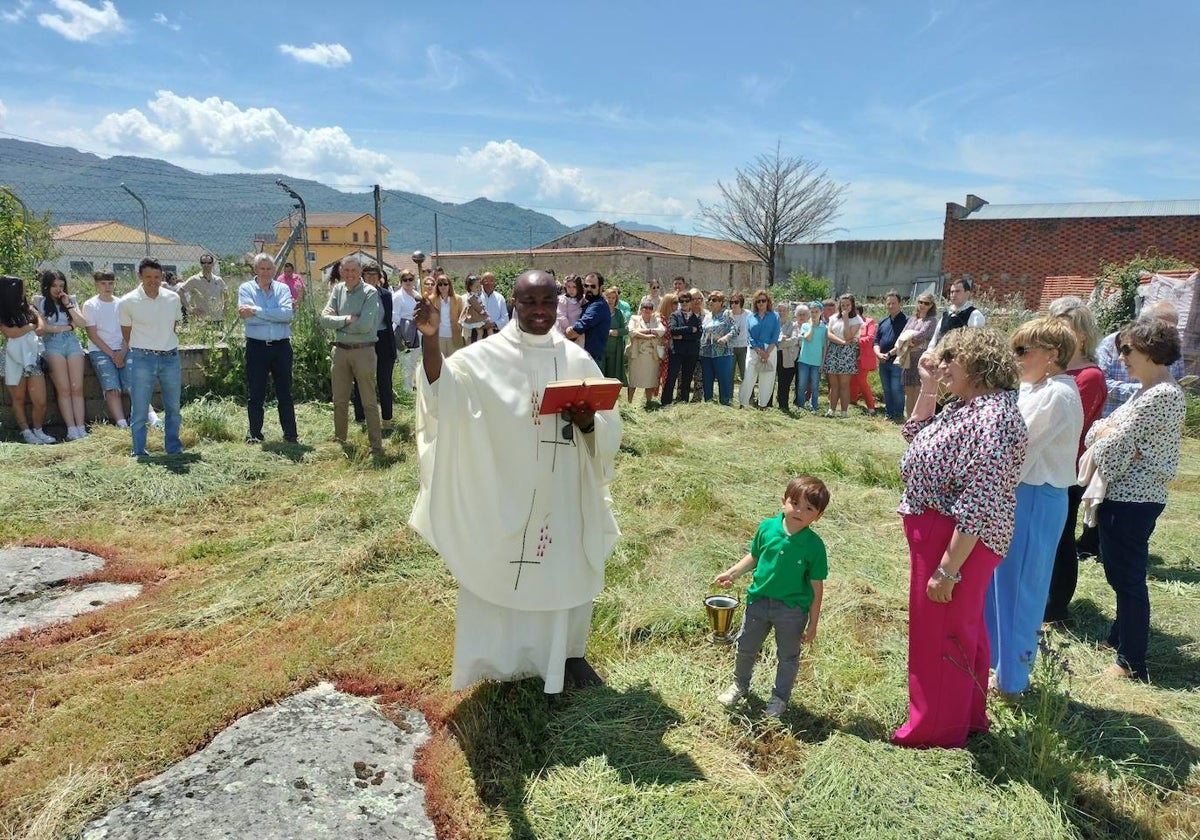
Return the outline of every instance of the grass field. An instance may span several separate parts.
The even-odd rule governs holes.
[[[613,493],[623,536],[609,562],[607,586],[597,602],[589,656],[608,684],[547,701],[537,680],[448,692],[455,586],[437,557],[405,524],[417,486],[410,399],[403,396],[384,464],[373,464],[362,433],[348,451],[332,442],[329,406],[301,405],[301,447],[243,445],[245,410],[232,402],[200,401],[185,407],[185,456],[139,464],[128,458],[128,434],[102,427],[86,441],[48,448],[0,443],[0,483],[7,501],[0,544],[64,544],[92,550],[110,559],[102,578],[144,582],[141,598],[0,646],[0,837],[66,838],[124,796],[129,787],[198,749],[237,717],[322,679],[424,710],[435,731],[418,767],[441,838],[1003,837],[1048,838],[1195,838],[1200,836],[1200,441],[1185,440],[1182,469],[1152,543],[1152,686],[1106,682],[1097,676],[1111,658],[1097,647],[1114,601],[1097,563],[1083,563],[1072,632],[1051,632],[1030,692],[1016,704],[992,703],[993,730],[959,751],[894,749],[886,738],[906,715],[905,675],[907,554],[896,514],[902,440],[896,427],[863,416],[841,421],[695,405],[624,409],[625,431]],[[739,556],[758,521],[776,511],[786,478],[802,471],[822,476],[834,493],[830,509],[816,527],[829,548],[830,570],[820,637],[806,653],[792,708],[778,723],[760,718],[775,662],[759,667],[750,710],[725,711],[713,698],[731,680],[732,650],[710,643],[701,600],[713,575]]]

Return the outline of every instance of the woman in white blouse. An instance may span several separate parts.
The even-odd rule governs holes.
[[[990,687],[1010,697],[1026,690],[1038,647],[1038,639],[1057,546],[1067,514],[1067,488],[1076,482],[1076,453],[1083,422],[1083,410],[1077,387],[1065,369],[1075,353],[1076,335],[1062,319],[1043,317],[1020,326],[1009,339],[1022,374],[1017,404],[1029,432],[1026,456],[1016,492],[1013,539],[1007,552],[993,574],[985,605],[985,617],[989,638],[993,674]]]
[[[1149,539],[1167,500],[1167,486],[1177,472],[1186,406],[1185,396],[1167,368],[1181,357],[1179,333],[1175,327],[1158,318],[1135,321],[1118,334],[1116,346],[1131,379],[1141,383],[1141,390],[1104,420],[1096,422],[1086,436],[1087,452],[1106,488],[1097,516],[1101,559],[1107,580],[1116,595],[1116,614],[1106,642],[1117,651],[1116,661],[1105,673],[1113,677],[1149,680],[1146,660],[1150,623],[1150,606],[1147,582]]]

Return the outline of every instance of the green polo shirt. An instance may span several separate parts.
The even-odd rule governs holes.
[[[757,561],[751,584],[747,591],[747,603],[752,603],[760,598],[772,598],[793,607],[799,607],[807,612],[811,606],[814,595],[811,580],[824,580],[827,576],[827,556],[823,541],[809,526],[790,536],[784,529],[782,513],[761,523],[749,546],[749,552]]]
[[[321,326],[334,331],[334,341],[341,343],[375,343],[383,315],[382,305],[377,289],[361,281],[349,292],[343,282],[335,284],[325,308],[333,310],[333,315],[322,314],[320,320]],[[358,315],[360,319],[352,324],[346,324],[347,316]]]

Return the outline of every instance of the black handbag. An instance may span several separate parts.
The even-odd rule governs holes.
[[[401,318],[395,330],[395,336],[397,347],[403,346],[410,349],[414,349],[420,346],[420,334],[416,327],[414,319]]]

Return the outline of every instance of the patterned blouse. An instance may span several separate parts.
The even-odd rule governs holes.
[[[1097,422],[1084,439],[1092,449],[1098,471],[1107,483],[1106,500],[1125,502],[1144,502],[1165,504],[1167,497],[1167,484],[1176,475],[1180,454],[1182,429],[1186,414],[1186,400],[1176,382],[1168,381],[1141,391],[1117,408],[1105,422]],[[1096,432],[1107,427],[1115,431],[1099,441],[1095,440]]]
[[[702,325],[702,331],[700,345],[700,357],[716,358],[733,355],[733,346],[732,342],[738,333],[737,323],[727,308],[723,308],[715,314],[710,311],[705,313]],[[726,335],[730,336],[729,341],[722,343],[716,341]]]
[[[983,395],[964,403],[956,399],[941,412],[924,421],[909,420],[901,430],[910,444],[899,465],[905,486],[898,509],[899,514],[920,514],[930,508],[953,518],[960,533],[978,537],[991,551],[1003,557],[1011,542],[1016,502],[1015,493],[1025,456],[1028,437],[1026,426],[1018,406],[1016,391],[1002,391]]]

